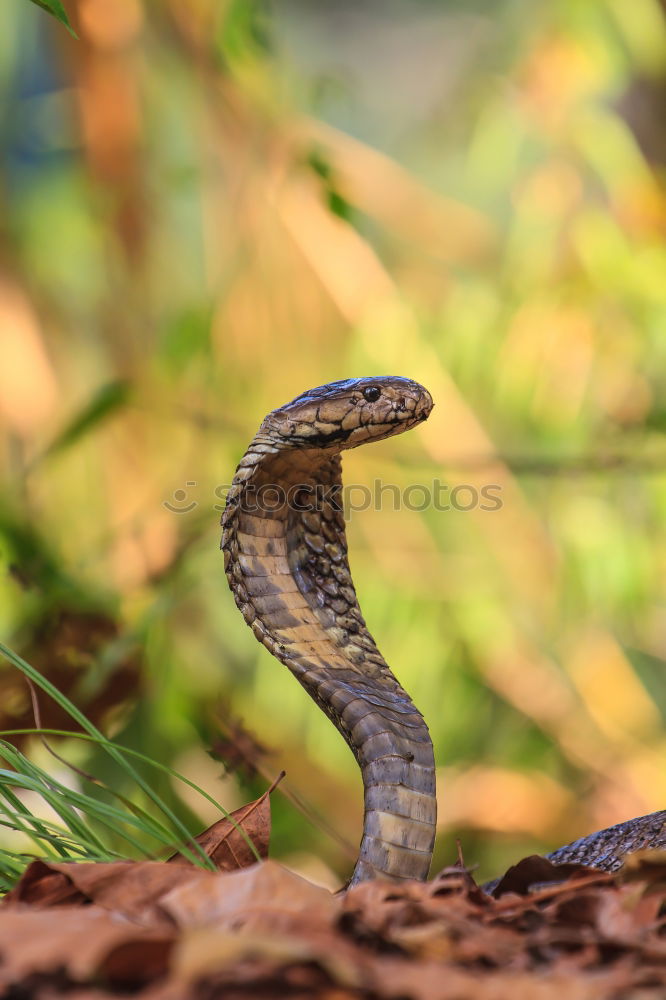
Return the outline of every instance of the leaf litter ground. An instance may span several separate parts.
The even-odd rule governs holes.
[[[238,998],[383,998],[398,1000],[642,1000],[666,997],[666,852],[644,851],[630,857],[620,873],[610,875],[571,865],[557,867],[539,858],[527,858],[509,871],[489,896],[461,864],[445,869],[428,883],[375,881],[333,894],[267,859],[270,828],[268,792],[196,838],[219,870],[198,869],[177,854],[167,862],[59,863],[34,860],[0,906],[0,996],[13,1000],[69,998],[88,1000],[133,996],[148,1000],[234,1000]]]

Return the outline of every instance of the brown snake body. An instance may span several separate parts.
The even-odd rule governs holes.
[[[365,806],[363,836],[351,884],[375,877],[426,879],[432,854],[436,821],[435,774],[432,743],[424,720],[383,659],[362,618],[349,568],[341,495],[341,451],[400,433],[426,419],[434,405],[428,391],[406,378],[387,376],[333,382],[305,393],[266,416],[237,468],[222,519],[222,541],[227,577],[237,605],[258,640],[291,671],[348,742],[362,770]],[[645,845],[666,847],[666,811],[624,823],[560,849],[549,856],[554,862],[575,861],[611,870],[619,866],[623,853]]]

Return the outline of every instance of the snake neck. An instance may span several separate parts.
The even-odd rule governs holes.
[[[363,619],[349,569],[344,519],[341,507],[341,458],[334,449],[283,449],[268,435],[259,433],[251,444],[235,475],[223,517],[222,547],[229,584],[241,613],[259,641],[293,672],[311,697],[333,722],[354,753],[362,772],[365,804],[363,837],[351,884],[374,877],[426,879],[433,848],[436,818],[435,777],[432,743],[425,722],[384,661]]]

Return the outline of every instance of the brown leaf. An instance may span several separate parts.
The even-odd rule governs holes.
[[[593,981],[569,970],[537,975],[521,970],[485,970],[460,968],[439,962],[408,962],[386,957],[374,967],[374,996],[395,1000],[496,1000],[563,1000],[616,1000],[629,995],[615,992],[615,988],[626,983],[627,975],[597,975]],[[647,995],[640,1000],[648,1000]]]
[[[0,963],[0,993],[4,996],[29,976],[64,974],[72,981],[97,981],[106,979],[110,984],[135,988],[162,975],[166,969],[174,939],[173,930],[147,930],[117,919],[106,910],[95,906],[78,907],[64,906],[57,909],[40,910],[30,907],[21,907],[0,909],[0,941],[2,945],[2,957]]]
[[[258,859],[248,840],[252,843],[260,859],[268,858],[271,825],[270,794],[284,775],[283,771],[278,778],[265,793],[256,800],[241,807],[212,825],[194,838],[206,854],[220,871],[235,871],[255,864]],[[168,862],[184,863],[188,860],[178,851],[169,858]]]
[[[647,881],[654,885],[658,884],[662,887],[666,885],[666,850],[652,849],[647,848],[625,856],[623,868],[617,873],[619,881],[624,882]]]
[[[218,997],[270,998],[283,996],[354,1000],[503,1000],[511,996],[545,1000],[618,1000],[625,997],[662,1000],[666,994],[664,855],[651,854],[635,860],[623,875],[575,870],[562,882],[563,869],[527,861],[516,867],[527,893],[506,892],[499,901],[480,892],[465,869],[455,865],[430,883],[373,881],[334,896],[270,860],[230,873],[202,871],[190,865],[157,863],[82,864],[34,862],[0,911],[0,994],[48,999],[71,994],[86,1000],[108,1000],[113,990],[157,1000],[202,1000]],[[554,874],[559,882],[543,882]]]
[[[41,907],[46,907],[89,902],[88,897],[82,893],[68,876],[52,865],[37,859],[26,868],[18,882],[11,891],[7,893],[2,901],[3,906],[11,906],[16,903],[28,903]]]
[[[161,898],[176,886],[186,882],[198,884],[215,877],[215,873],[203,871],[192,866],[168,866],[161,862],[63,863],[35,861],[30,865],[17,884],[3,901],[3,908],[10,908],[27,903],[40,907],[52,907],[75,902],[81,905],[94,903],[106,909],[122,913],[124,917],[137,923],[162,925],[171,923],[159,905]]]
[[[431,894],[444,896],[451,892],[457,892],[464,891],[471,900],[480,905],[488,905],[488,895],[482,888],[478,886],[470,870],[461,863],[441,869],[429,884],[431,888]]]
[[[310,928],[330,927],[342,906],[339,898],[272,861],[266,861],[241,871],[215,876],[204,885],[183,883],[162,899],[162,907],[179,926],[195,926],[213,923],[220,928],[228,927],[237,930],[244,928],[271,930],[306,926]]]
[[[532,855],[523,859],[515,865],[510,867],[491,893],[496,899],[507,893],[527,894],[533,886],[539,886],[550,883],[559,883],[564,882],[579,875],[594,874],[596,870],[579,864],[572,863],[556,865],[542,856]]]
[[[223,983],[237,987],[240,981],[253,981],[265,989],[267,979],[283,980],[297,969],[319,967],[327,977],[327,982],[350,988],[360,988],[366,978],[367,959],[353,947],[331,934],[294,934],[249,932],[245,928],[241,934],[226,933],[215,927],[200,927],[187,930],[174,957],[173,975],[176,982],[180,982],[183,996],[187,995],[187,985],[193,981],[212,980],[221,987]],[[287,991],[276,986],[272,993],[249,993],[250,996],[285,996]],[[342,1000],[342,995],[330,993],[330,1000]],[[225,996],[221,991],[214,996]],[[305,984],[301,977],[301,990]],[[300,996],[310,996],[303,992]]]

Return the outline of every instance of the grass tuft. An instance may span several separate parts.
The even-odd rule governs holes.
[[[82,727],[83,733],[37,727],[0,731],[0,826],[21,835],[34,846],[35,854],[0,847],[0,892],[8,891],[34,856],[61,861],[110,861],[126,858],[151,859],[176,850],[197,866],[215,870],[215,866],[181,820],[126,758],[131,757],[142,764],[166,774],[196,791],[225,817],[230,818],[228,811],[197,784],[170,767],[106,738],[67,697],[33,667],[1,642],[0,653],[30,681],[50,697]],[[147,798],[152,807],[150,811],[120,795],[107,785],[94,779],[95,789],[101,789],[109,801],[59,780],[9,743],[6,738],[14,735],[59,736],[94,743],[110,756],[116,765]],[[235,824],[259,861],[261,857],[246,832]],[[119,853],[111,844],[126,844],[127,853]],[[55,814],[55,818],[45,818],[45,814]]]

